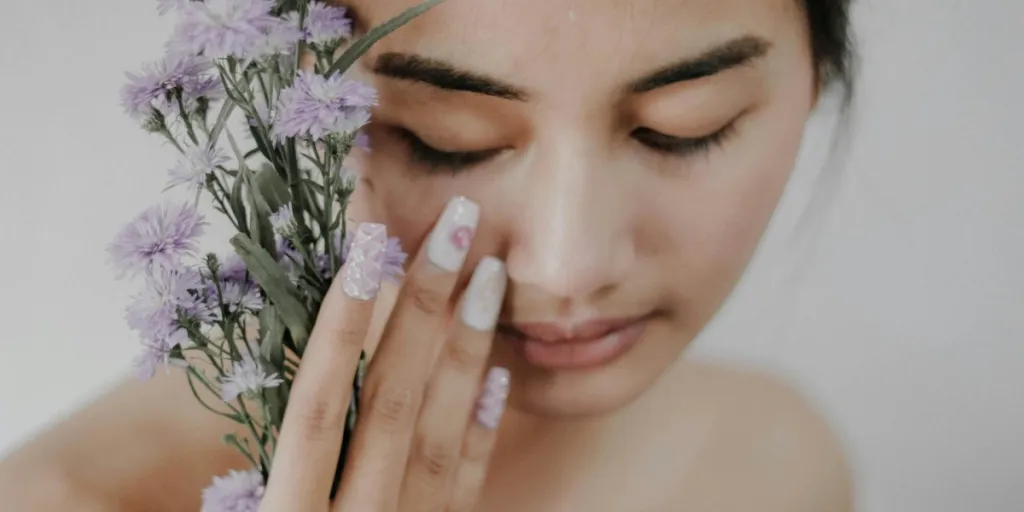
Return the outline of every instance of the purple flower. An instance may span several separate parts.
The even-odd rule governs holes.
[[[281,24],[282,20],[269,14],[275,5],[275,0],[207,0],[199,2],[184,2],[181,7],[182,20],[175,30],[168,48],[173,54],[194,55],[202,55],[211,60],[230,56],[247,57],[253,48],[263,44],[267,35]]]
[[[237,253],[230,253],[222,259],[218,273],[218,278],[223,281],[239,283],[240,284],[250,282],[247,272],[247,268],[244,262]]]
[[[221,397],[225,402],[233,401],[240,395],[252,394],[266,388],[276,387],[283,382],[276,373],[267,374],[259,362],[247,356],[240,361],[236,361],[231,370],[222,378]]]
[[[113,262],[122,276],[127,274],[148,273],[160,269],[172,269],[178,266],[183,257],[193,255],[198,248],[197,238],[203,234],[206,223],[194,206],[181,203],[170,203],[152,207],[144,211],[122,230],[116,237],[109,250]]]
[[[176,347],[188,345],[189,341],[186,331],[180,327],[167,333],[161,338],[143,341],[143,351],[133,360],[133,365],[140,380],[145,381],[152,378],[159,367],[163,366],[166,372],[169,372],[170,366],[181,367],[187,366],[186,361],[171,356],[171,351]]]
[[[146,286],[127,310],[126,318],[129,327],[137,331],[145,339],[150,341],[164,339],[169,333],[178,329],[178,308],[188,311],[195,309],[198,302],[197,291],[202,289],[202,278],[197,271],[184,267],[177,268],[163,268],[155,270],[146,280]]]
[[[263,29],[262,37],[252,42],[251,46],[246,49],[244,56],[250,58],[258,58],[291,54],[296,48],[298,43],[302,38],[302,34],[297,25],[286,19],[274,18],[273,23]]]
[[[277,116],[272,131],[275,137],[282,141],[289,137],[307,137],[317,140],[328,134],[335,133],[343,134],[357,131],[369,121],[371,107],[377,104],[377,93],[372,87],[336,74],[329,78],[304,70],[299,72],[292,86],[281,91],[276,109]]]
[[[229,158],[222,153],[217,147],[194,146],[186,149],[174,168],[169,171],[170,179],[169,186],[185,185],[191,190],[200,189],[206,182],[207,176],[213,173],[217,167],[228,162]]]
[[[200,99],[215,99],[224,95],[219,77],[211,74],[212,66],[209,61],[196,57],[168,56],[161,60],[144,65],[141,73],[127,73],[128,83],[121,88],[121,103],[127,113],[132,117],[140,121],[149,120],[156,110],[165,117],[171,117],[178,114],[180,109],[176,99],[179,95],[187,112],[195,110]]]
[[[243,472],[232,470],[226,476],[214,477],[212,485],[203,490],[201,512],[257,512],[265,490],[265,485],[259,471],[253,470]]]
[[[256,286],[254,285],[231,282],[226,282],[221,285],[221,295],[220,299],[230,312],[234,313],[242,310],[256,312],[260,311],[263,307],[264,303]]]
[[[296,226],[292,205],[289,203],[282,206],[270,216],[269,220],[275,233],[283,237],[289,237],[295,232]]]
[[[352,31],[352,25],[345,8],[341,7],[330,6],[320,2],[315,1],[310,3],[301,35],[302,39],[309,43],[330,49],[336,47],[342,39],[350,38]],[[295,12],[289,14],[288,18],[294,26],[298,27],[300,23],[299,13]]]

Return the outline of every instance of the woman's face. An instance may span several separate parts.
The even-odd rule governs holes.
[[[360,76],[378,89],[381,102],[367,131],[373,150],[354,161],[364,180],[357,199],[414,253],[451,196],[464,195],[481,205],[482,217],[465,270],[466,277],[480,257],[491,254],[507,261],[510,283],[493,362],[513,370],[513,406],[525,412],[554,417],[588,416],[618,409],[649,388],[712,317],[739,279],[778,201],[794,161],[816,89],[805,14],[794,0],[540,0],[494,1],[448,0],[376,45],[361,62]],[[363,28],[383,22],[419,0],[356,0],[351,6]]]

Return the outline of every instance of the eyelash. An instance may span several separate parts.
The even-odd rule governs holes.
[[[406,129],[399,129],[399,135],[407,144],[410,154],[410,159],[415,163],[427,166],[433,171],[446,169],[456,172],[478,164],[500,153],[502,150],[496,149],[468,152],[450,152],[440,150],[429,145],[412,132]]]
[[[733,132],[736,125],[732,122],[715,132],[705,136],[694,138],[681,138],[668,135],[646,128],[637,128],[630,134],[633,138],[650,149],[666,155],[680,157],[691,157],[709,152],[713,148],[720,147]],[[451,152],[440,150],[429,145],[408,129],[400,129],[399,134],[408,146],[411,160],[415,163],[429,167],[433,171],[448,170],[455,173],[483,162],[501,152],[501,149],[496,149],[468,152]]]
[[[728,137],[732,134],[736,123],[731,122],[724,127],[709,135],[693,138],[681,138],[668,135],[646,128],[635,129],[631,134],[634,139],[653,150],[670,156],[689,157],[704,154],[715,148],[722,146]]]

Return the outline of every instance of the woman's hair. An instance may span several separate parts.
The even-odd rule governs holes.
[[[821,85],[838,85],[843,88],[849,102],[855,76],[851,22],[849,12],[851,0],[803,0],[802,2],[809,21],[812,54]]]

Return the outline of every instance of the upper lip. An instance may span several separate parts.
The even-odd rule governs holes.
[[[640,315],[631,317],[594,319],[576,323],[542,322],[533,322],[504,324],[498,327],[499,332],[521,339],[552,344],[582,343],[597,340],[611,333],[622,330],[634,324],[644,320],[650,315]]]

